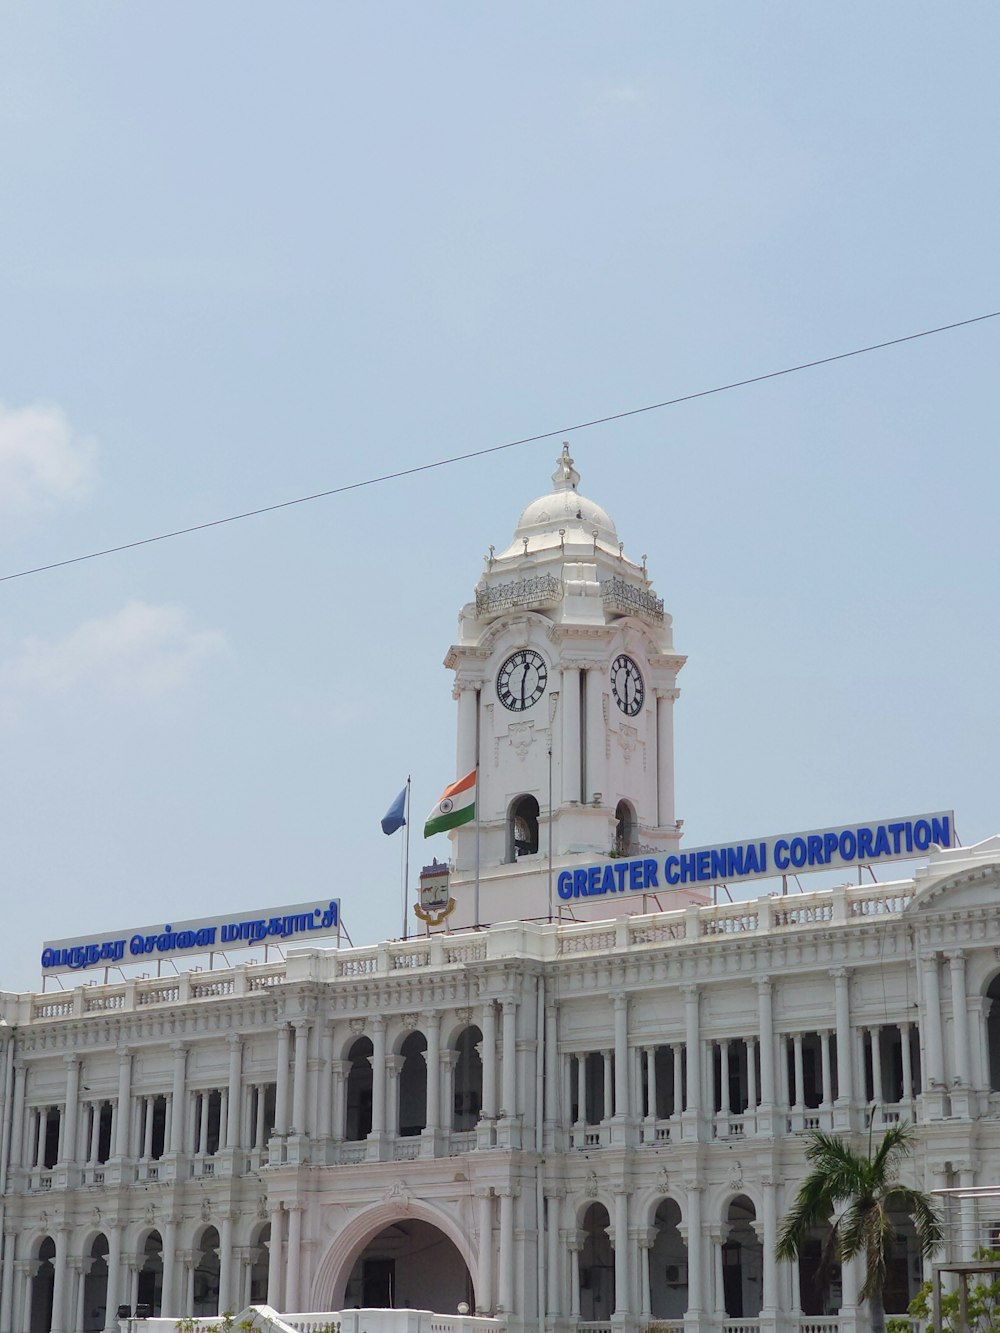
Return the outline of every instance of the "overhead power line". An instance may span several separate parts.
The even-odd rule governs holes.
[[[791,366],[639,407],[620,411],[600,417],[388,473],[151,536],[1,576],[0,583],[100,558],[329,497],[377,485],[529,444],[563,436],[600,425],[622,420],[863,355],[1000,317],[1000,310]]]

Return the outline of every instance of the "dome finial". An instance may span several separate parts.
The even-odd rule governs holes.
[[[573,467],[574,461],[570,455],[568,442],[563,442],[562,451],[557,460],[557,468],[552,477],[555,491],[576,490],[580,480],[580,476]]]

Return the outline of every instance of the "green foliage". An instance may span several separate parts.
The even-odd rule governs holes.
[[[1000,1333],[1000,1274],[987,1274],[968,1282],[968,1333]],[[960,1333],[959,1295],[957,1290],[949,1294],[943,1294],[941,1300],[941,1333]],[[910,1315],[923,1321],[929,1321],[932,1314],[932,1283],[928,1281],[922,1284],[908,1308]],[[977,1260],[1000,1263],[1000,1250],[981,1249],[974,1254]],[[895,1333],[889,1324],[886,1333]]]
[[[195,1322],[193,1317],[189,1316],[180,1319],[175,1322],[175,1328],[178,1333],[193,1333],[195,1326]]]
[[[921,1255],[928,1260],[942,1243],[942,1225],[935,1203],[927,1194],[898,1184],[899,1162],[913,1151],[913,1128],[905,1123],[888,1129],[877,1149],[866,1156],[855,1153],[843,1139],[817,1130],[810,1135],[806,1156],[812,1167],[779,1230],[776,1257],[786,1260],[794,1260],[815,1228],[825,1226],[838,1209],[844,1209],[833,1225],[822,1259],[821,1272],[835,1258],[843,1262],[863,1254],[867,1271],[860,1295],[881,1313],[881,1300],[893,1232],[889,1213],[902,1211],[912,1219]]]

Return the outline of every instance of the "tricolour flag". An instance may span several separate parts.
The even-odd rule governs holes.
[[[424,838],[452,829],[470,821],[475,818],[476,786],[477,774],[474,770],[467,775],[446,788],[438,802],[427,817],[424,828]]]

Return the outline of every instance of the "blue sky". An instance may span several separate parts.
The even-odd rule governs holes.
[[[738,4],[348,5],[64,3],[5,8],[0,59],[0,574],[646,404],[999,308],[996,6]],[[33,987],[42,939],[338,895],[355,942],[374,941],[398,922],[399,839],[384,839],[377,822],[409,772],[420,817],[454,775],[454,706],[442,661],[489,544],[507,544],[521,508],[547,488],[559,442],[547,442],[0,586],[0,860],[7,910],[5,988]],[[631,554],[644,553],[688,659],[677,716],[678,807],[690,844],[950,807],[965,843],[998,832],[997,321],[570,436],[584,491],[609,509]],[[413,866],[448,847],[414,838]]]

